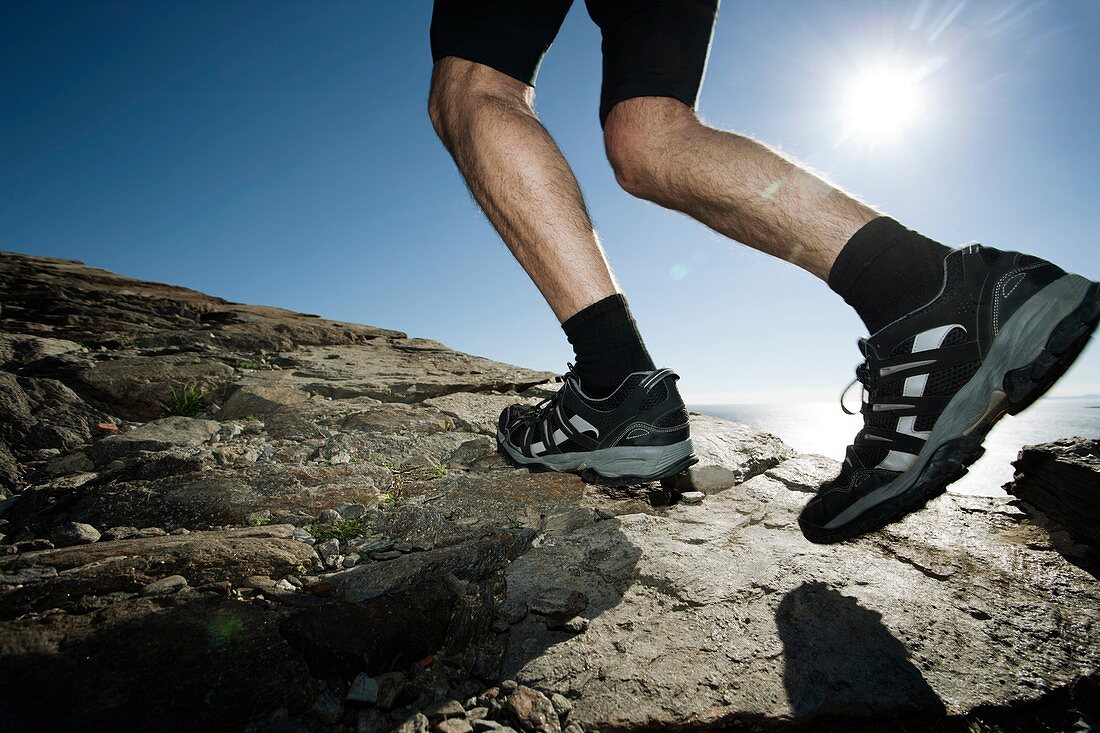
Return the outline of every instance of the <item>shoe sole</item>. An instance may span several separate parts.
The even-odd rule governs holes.
[[[947,486],[962,477],[983,452],[982,441],[996,422],[1006,414],[1016,415],[1035,402],[1062,376],[1086,346],[1100,319],[1100,285],[1077,275],[1064,275],[1028,300],[1004,325],[977,372],[949,402],[913,465],[894,481],[863,497],[823,527],[799,521],[805,537],[816,543],[831,543],[849,539],[880,528],[920,508],[945,491]]]
[[[554,471],[579,473],[590,480],[608,485],[621,486],[654,481],[674,475],[695,464],[698,460],[694,455],[691,438],[665,446],[622,446],[582,452],[557,454],[534,457],[526,457],[507,441],[498,429],[497,438],[499,448],[513,463],[522,467],[540,467]]]

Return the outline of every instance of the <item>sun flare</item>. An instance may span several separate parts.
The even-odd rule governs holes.
[[[845,129],[845,137],[872,145],[897,141],[921,121],[925,107],[925,100],[918,73],[905,71],[889,67],[877,67],[864,70],[856,74],[846,86],[841,104],[842,121]]]

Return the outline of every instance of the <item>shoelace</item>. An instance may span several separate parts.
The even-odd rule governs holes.
[[[866,339],[860,338],[857,343],[861,351],[865,356],[864,361],[857,365],[855,369],[856,376],[842,391],[840,398],[840,406],[845,414],[852,415],[861,414],[864,408],[870,401],[870,391],[873,387],[871,378],[869,345]],[[861,407],[859,411],[850,411],[845,404],[845,398],[850,389],[857,383],[862,383],[861,402]]]
[[[548,416],[553,409],[557,399],[560,399],[561,391],[560,389],[554,393],[544,398],[538,403],[532,407],[530,413],[521,417],[521,421],[525,423],[536,424]],[[575,372],[575,367],[573,363],[567,363],[568,368],[566,372],[563,376],[563,382],[567,382],[571,377],[575,382],[579,380]]]

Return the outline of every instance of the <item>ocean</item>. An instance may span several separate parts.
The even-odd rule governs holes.
[[[984,455],[970,469],[968,474],[948,488],[952,492],[976,495],[1005,496],[1003,485],[1013,479],[1012,463],[1022,446],[1046,442],[1068,436],[1100,437],[1100,396],[1076,398],[1043,398],[1020,415],[1003,417],[986,438]],[[702,405],[688,406],[691,410],[744,424],[776,435],[798,452],[819,454],[843,461],[845,448],[862,425],[862,417],[845,415],[836,401],[827,403]]]

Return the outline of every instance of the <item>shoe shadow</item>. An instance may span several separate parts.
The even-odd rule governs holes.
[[[777,629],[784,648],[785,665],[783,679],[790,704],[796,718],[804,720],[866,718],[870,712],[877,719],[900,717],[942,718],[947,714],[944,704],[909,658],[908,649],[883,625],[881,613],[862,607],[855,598],[843,594],[823,583],[805,583],[788,593],[781,601],[776,614]]]

